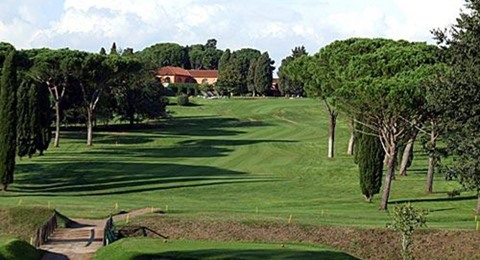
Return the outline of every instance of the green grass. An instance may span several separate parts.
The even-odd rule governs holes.
[[[15,238],[4,236],[0,236],[0,260],[30,260],[41,259],[42,253],[26,242],[22,240]]]
[[[35,236],[37,228],[43,225],[49,218],[53,214],[53,210],[41,207],[37,207],[13,206],[15,207],[1,208],[0,211],[0,234],[5,235],[9,238],[16,237],[28,241]]]
[[[132,131],[95,132],[93,147],[85,147],[85,132],[63,132],[60,148],[50,148],[45,156],[19,160],[14,184],[9,192],[1,194],[0,207],[13,207],[21,201],[22,205],[51,206],[69,217],[103,217],[115,212],[114,205],[118,203],[120,211],[152,206],[169,209],[168,214],[179,217],[208,220],[267,221],[285,223],[292,214],[292,223],[304,225],[328,225],[384,227],[389,220],[388,214],[378,211],[379,195],[371,205],[364,202],[359,189],[357,169],[346,152],[349,129],[341,117],[337,127],[336,158],[326,159],[328,120],[321,102],[308,99],[257,99],[207,100],[195,99],[196,106],[188,107],[172,106],[173,119],[161,122],[158,128]],[[391,203],[413,200],[415,206],[431,210],[428,220],[429,227],[474,229],[473,212],[476,202],[472,193],[465,193],[460,197],[449,200],[445,192],[459,186],[453,182],[445,182],[442,176],[435,177],[434,194],[428,195],[424,192],[427,158],[419,152],[408,177],[397,177],[392,186]]]
[[[123,239],[99,250],[93,258],[97,260],[110,259],[126,260],[155,259],[330,259],[334,260],[339,259],[357,259],[349,255],[326,247],[295,244],[277,244],[248,243],[232,242],[185,241],[171,241],[165,243],[158,239],[138,238],[131,238],[127,239]]]

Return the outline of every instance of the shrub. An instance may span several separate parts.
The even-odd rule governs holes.
[[[426,226],[426,217],[429,213],[427,211],[419,209],[415,209],[410,203],[407,203],[402,205],[394,207],[394,214],[392,218],[393,223],[389,225],[389,228],[399,232],[402,234],[402,255],[404,260],[409,260],[414,259],[412,252],[413,241],[412,237],[413,233],[417,228],[421,227]]]
[[[177,97],[177,104],[180,106],[185,106],[189,105],[189,99],[187,95],[183,94],[182,94],[178,96]]]

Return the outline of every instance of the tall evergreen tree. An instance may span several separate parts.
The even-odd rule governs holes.
[[[43,155],[44,151],[47,150],[49,145],[52,138],[50,127],[52,121],[51,110],[51,106],[49,96],[48,86],[44,83],[40,83],[32,86],[29,90],[30,112],[31,116],[30,125],[32,136],[32,144],[29,153],[30,158],[38,149],[40,155]]]
[[[253,97],[254,96],[256,95],[255,90],[255,73],[256,69],[257,61],[256,59],[252,59],[250,62],[247,78],[247,85],[248,91],[252,92]]]
[[[106,51],[104,47],[101,47],[100,51],[99,52],[100,55],[107,55]]]
[[[368,133],[369,129],[365,127],[357,126],[359,131],[356,134],[357,142],[355,148],[355,161],[358,165],[359,169],[360,183],[361,191],[364,196],[366,201],[371,202],[374,195],[379,193],[382,182],[382,177],[385,153],[378,135]]]
[[[291,94],[299,96],[304,96],[304,85],[301,81],[292,79],[287,73],[286,68],[291,62],[300,57],[308,55],[308,54],[304,46],[296,47],[292,50],[291,55],[282,60],[281,65],[278,72],[280,81],[279,84],[279,89],[283,95],[291,95]]]
[[[219,73],[223,73],[221,72],[224,71],[226,66],[230,61],[231,57],[231,51],[228,49],[226,49],[224,53],[222,55],[219,61],[219,63],[218,67]]]
[[[117,55],[119,54],[117,48],[116,44],[117,43],[113,42],[110,52],[110,55]]]
[[[262,94],[266,94],[269,89],[272,85],[272,73],[274,68],[272,66],[272,61],[269,56],[268,52],[264,52],[259,58],[257,62],[255,73],[255,88],[258,93]]]
[[[17,92],[17,149],[17,153],[19,157],[23,157],[29,154],[30,149],[32,144],[32,135],[30,122],[31,118],[31,110],[29,95],[29,90],[32,86],[34,87],[33,81],[29,79],[25,79],[20,85]]]
[[[444,135],[450,151],[454,158],[454,166],[458,175],[460,183],[467,189],[477,192],[477,199],[476,214],[480,216],[480,116],[480,41],[480,0],[466,0],[466,10],[462,12],[454,25],[449,29],[433,31],[440,45],[447,47],[447,64],[450,70],[439,78],[435,87],[431,92],[433,97],[428,101],[437,110],[444,111],[444,115],[448,120],[448,129]]]
[[[12,49],[7,55],[4,62],[0,83],[0,163],[1,185],[1,190],[7,190],[9,184],[13,183],[15,166],[16,144],[16,126],[17,122],[16,105],[17,79],[16,56],[16,50],[12,48]]]

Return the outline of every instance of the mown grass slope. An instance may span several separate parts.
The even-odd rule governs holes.
[[[252,243],[230,242],[187,241],[171,241],[165,243],[158,239],[140,238],[131,238],[127,239],[123,239],[99,250],[93,259],[100,260],[115,259],[119,260],[162,259],[330,259],[334,260],[347,259],[357,259],[349,255],[326,247],[292,244],[272,244]]]
[[[265,221],[285,223],[291,218],[291,223],[313,225],[375,226],[383,228],[388,221],[388,214],[378,211],[378,195],[371,204],[364,202],[359,190],[357,169],[350,156],[345,155],[349,133],[345,118],[341,116],[337,128],[335,159],[326,158],[328,123],[325,109],[319,101],[307,99],[256,99],[202,100],[196,99],[197,106],[184,107],[172,106],[173,118],[148,129],[131,131],[123,130],[95,132],[93,147],[85,147],[85,132],[63,132],[60,148],[50,148],[45,156],[19,160],[14,184],[9,192],[1,194],[0,207],[16,206],[21,201],[23,205],[51,206],[70,217],[103,217],[118,211],[151,206],[168,210],[167,214],[185,218],[208,220]],[[391,203],[410,201],[419,207],[431,210],[428,221],[429,227],[474,228],[473,211],[476,201],[472,193],[463,193],[460,197],[448,198],[446,192],[459,186],[454,182],[445,182],[442,176],[437,176],[434,184],[435,194],[427,195],[424,191],[427,157],[419,151],[408,177],[396,177],[391,196]]]
[[[0,260],[31,260],[40,259],[42,255],[41,251],[36,250],[35,248],[23,240],[17,238],[5,236],[0,236]]]

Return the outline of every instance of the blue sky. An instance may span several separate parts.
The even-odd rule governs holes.
[[[288,55],[293,47],[303,44],[310,53],[315,53],[323,46],[337,39],[343,39],[351,37],[386,37],[390,38],[433,42],[429,31],[434,28],[449,26],[454,22],[465,0],[275,0],[101,0],[0,0],[0,41],[10,42],[19,48],[31,48],[44,47],[57,48],[66,47],[96,52],[103,46],[108,49],[114,40],[120,48],[130,47],[139,50],[159,42],[175,42],[185,45],[204,43],[211,38],[217,39],[219,48],[230,48],[234,50],[244,47],[250,47],[269,52],[279,66],[281,59]]]

